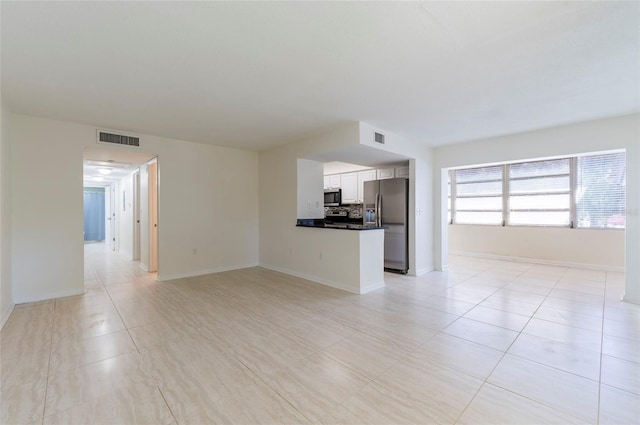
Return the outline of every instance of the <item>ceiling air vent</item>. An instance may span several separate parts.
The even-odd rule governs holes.
[[[140,138],[126,135],[112,133],[98,130],[98,143],[106,143],[120,145],[130,146],[135,147],[139,147]]]
[[[374,134],[375,138],[374,139],[376,143],[385,144],[385,137],[383,134],[376,132]]]

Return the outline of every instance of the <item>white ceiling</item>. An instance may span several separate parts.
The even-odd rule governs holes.
[[[107,186],[117,182],[129,175],[143,164],[153,158],[153,155],[131,149],[122,149],[122,147],[112,147],[88,147],[84,149],[83,156],[83,180],[84,186]],[[106,168],[111,171],[108,175],[104,175],[98,171],[101,168]],[[102,178],[102,181],[95,181],[95,177]]]
[[[128,131],[258,150],[281,144],[346,121],[357,120],[434,146],[640,111],[640,2],[62,2],[1,2],[2,96],[12,111]]]

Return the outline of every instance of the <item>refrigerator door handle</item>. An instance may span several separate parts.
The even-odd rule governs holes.
[[[376,218],[376,225],[381,227],[382,223],[382,204],[381,199],[382,197],[380,193],[376,193],[376,213],[377,211]]]

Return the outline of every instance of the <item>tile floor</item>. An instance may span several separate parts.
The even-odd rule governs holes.
[[[619,302],[623,287],[623,274],[609,272],[453,257],[449,273],[430,273],[418,278],[388,274],[386,288],[359,297],[265,269],[254,268],[162,283],[101,245],[86,245],[86,295],[16,307],[1,334],[1,424],[338,424],[544,424],[549,423],[640,424],[640,306]]]

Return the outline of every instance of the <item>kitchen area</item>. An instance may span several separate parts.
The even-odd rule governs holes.
[[[335,161],[324,164],[324,217],[320,219],[298,221],[298,226],[345,230],[384,230],[383,239],[384,253],[383,262],[385,271],[406,274],[409,268],[408,254],[409,162],[373,167],[367,167]]]

